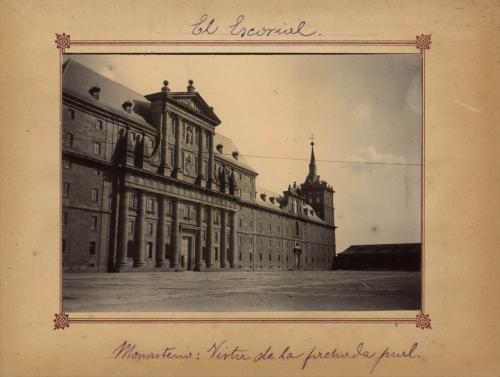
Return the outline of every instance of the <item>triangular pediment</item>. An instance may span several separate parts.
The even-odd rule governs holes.
[[[220,120],[214,112],[213,109],[206,102],[199,93],[195,92],[174,92],[169,94],[169,97],[182,104],[186,106],[190,109],[210,119],[217,124],[220,124]]]

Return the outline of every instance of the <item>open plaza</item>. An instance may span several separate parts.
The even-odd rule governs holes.
[[[65,312],[139,312],[144,311],[167,312],[215,312],[323,311],[400,310],[416,310],[420,308],[421,284],[420,272],[408,271],[314,271],[258,272],[230,271],[201,273],[185,271],[181,273],[168,273],[162,272],[106,274],[90,273],[77,273],[63,274],[63,299]]]

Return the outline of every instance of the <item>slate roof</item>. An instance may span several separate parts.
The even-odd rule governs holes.
[[[149,128],[154,129],[151,119],[151,109],[150,102],[142,95],[110,79],[71,59],[69,59],[63,64],[62,79],[63,92],[91,104],[105,109],[124,118],[131,120]],[[89,92],[94,85],[100,88],[100,96],[99,100],[95,99]],[[127,100],[133,103],[131,114],[125,111],[123,105]]]
[[[264,207],[282,211],[285,212],[285,210],[281,208],[280,204],[283,199],[283,196],[272,191],[265,189],[261,187],[256,187],[256,204]],[[312,207],[308,204],[304,203],[300,209],[299,215],[310,220],[323,223],[325,222],[317,215]],[[275,199],[273,204],[271,199],[273,196]]]
[[[214,137],[214,156],[243,168],[257,174],[257,173],[248,163],[244,157],[240,154],[237,160],[233,157],[232,153],[235,151],[238,151],[232,140],[222,134],[216,133]],[[217,149],[217,145],[222,143],[223,147],[222,154]]]

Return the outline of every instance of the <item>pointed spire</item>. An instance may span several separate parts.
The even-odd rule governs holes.
[[[309,173],[306,179],[306,182],[312,183],[318,180],[319,180],[319,176],[317,175],[317,171],[315,159],[314,150],[314,145],[313,136],[311,136],[311,156],[309,166]]]

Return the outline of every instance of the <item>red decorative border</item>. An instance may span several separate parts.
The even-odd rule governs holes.
[[[62,61],[62,54],[72,46],[414,46],[419,49],[422,57],[422,114],[421,179],[421,240],[422,246],[421,269],[421,309],[414,318],[291,318],[168,318],[70,318],[68,314],[64,313],[62,298],[62,267],[60,267],[60,314],[55,314],[54,325],[54,330],[69,327],[70,323],[138,323],[160,323],[167,324],[188,323],[193,324],[216,323],[251,323],[272,324],[279,323],[286,324],[297,323],[320,324],[353,323],[360,323],[413,324],[422,329],[431,329],[431,320],[429,314],[425,314],[425,229],[425,130],[425,51],[430,49],[431,39],[431,34],[423,34],[417,35],[415,40],[75,40],[71,41],[69,34],[57,33],[55,43],[59,53],[60,64]],[[60,92],[62,98],[62,82],[60,82]],[[62,118],[59,122],[62,126]],[[62,259],[59,264],[62,266]]]

